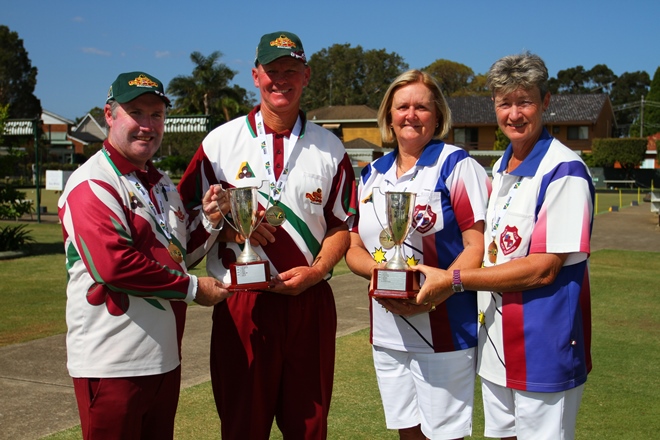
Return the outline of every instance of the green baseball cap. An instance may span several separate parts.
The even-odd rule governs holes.
[[[307,61],[301,40],[296,34],[284,31],[280,31],[267,34],[262,36],[256,51],[255,66],[260,64],[264,65],[272,62],[281,57],[292,57],[300,60],[306,65]]]
[[[164,93],[164,88],[162,82],[153,76],[143,72],[135,71],[120,74],[110,87],[107,98],[106,103],[114,100],[120,103],[126,103],[146,93],[153,93],[160,97],[168,107],[171,105],[170,101]]]

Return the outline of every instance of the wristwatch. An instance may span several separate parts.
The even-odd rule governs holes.
[[[460,275],[460,270],[454,270],[453,272],[452,291],[456,293],[463,292],[465,291]]]

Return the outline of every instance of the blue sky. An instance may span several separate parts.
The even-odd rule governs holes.
[[[301,36],[307,56],[338,43],[399,53],[412,68],[422,68],[441,58],[465,64],[477,74],[486,72],[492,63],[502,56],[528,50],[541,56],[547,63],[551,76],[564,69],[581,65],[588,69],[597,64],[605,64],[618,75],[624,72],[647,71],[652,78],[660,63],[660,47],[657,28],[660,6],[659,0],[597,1],[569,0],[513,2],[420,0],[416,1],[291,1],[269,2],[259,0],[225,1],[160,1],[0,0],[0,22],[19,34],[33,66],[38,67],[36,94],[45,109],[70,119],[83,116],[92,108],[103,104],[109,86],[120,72],[144,70],[160,78],[166,85],[176,75],[190,75],[194,66],[189,57],[194,50],[208,55],[217,49],[223,53],[221,61],[237,72],[233,83],[255,92],[250,73],[258,40],[262,34],[285,29]]]

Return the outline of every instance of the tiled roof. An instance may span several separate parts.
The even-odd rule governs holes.
[[[548,109],[544,114],[544,123],[553,123],[582,122],[595,123],[603,110],[605,104],[609,99],[608,95],[604,94],[584,94],[580,95],[555,95],[551,96],[550,105]]]
[[[366,120],[364,119],[376,120],[377,116],[377,111],[365,105],[351,105],[347,106],[330,106],[317,109],[307,112],[306,116],[310,120],[337,121],[350,120]]]
[[[491,98],[487,96],[465,96],[461,97],[448,98],[447,101],[450,108],[452,119],[452,125],[463,124],[477,124],[481,125],[486,124],[497,124]]]
[[[344,145],[346,149],[380,149],[381,147],[366,140],[362,138],[357,138],[347,142]]]
[[[609,95],[600,94],[563,95],[552,95],[548,109],[543,116],[543,123],[595,123],[603,110]],[[497,125],[492,99],[486,96],[468,96],[466,97],[455,97],[447,99],[452,115],[453,125],[476,124],[480,125],[487,124]]]

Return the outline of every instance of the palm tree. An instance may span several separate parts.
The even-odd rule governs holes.
[[[218,60],[222,57],[221,51],[215,51],[207,57],[195,51],[190,56],[191,60],[195,65],[191,76],[180,75],[173,78],[167,88],[167,93],[175,98],[172,114],[204,114],[210,116],[212,126],[228,121],[242,112],[246,112],[251,106],[251,102],[246,90],[236,85],[230,86],[230,82],[237,73]]]

